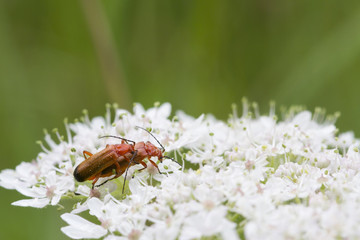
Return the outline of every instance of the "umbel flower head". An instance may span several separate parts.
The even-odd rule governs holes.
[[[86,111],[81,120],[70,124],[65,122],[67,136],[63,137],[55,130],[55,139],[49,133],[45,133],[45,144],[40,143],[42,150],[34,161],[21,163],[15,170],[5,169],[0,174],[0,186],[16,190],[28,198],[13,203],[13,205],[42,208],[48,205],[60,205],[62,198],[72,198],[75,203],[74,208],[60,216],[68,225],[60,229],[69,237],[75,239],[90,239],[103,238],[107,240],[130,239],[236,239],[360,239],[360,165],[359,142],[351,133],[338,134],[334,124],[336,116],[326,117],[320,109],[313,114],[300,108],[292,108],[283,112],[282,121],[275,114],[275,106],[271,104],[269,115],[260,115],[257,106],[244,100],[242,116],[238,116],[236,106],[226,122],[205,114],[195,118],[179,111],[172,117],[170,103],[158,104],[146,111],[139,103],[134,105],[133,113],[114,107],[114,115],[108,105],[105,117],[89,118]],[[122,137],[136,142],[149,141],[161,148],[152,136],[136,126],[148,129],[166,149],[165,154],[175,160],[165,159],[161,162],[154,156],[150,160],[156,162],[162,174],[147,160],[147,168],[141,171],[142,165],[136,164],[128,169],[124,195],[122,189],[125,174],[91,190],[91,181],[79,183],[74,180],[73,171],[84,159],[83,151],[94,153],[101,151],[109,144],[119,144],[121,140],[114,138],[99,138],[110,135]],[[112,177],[99,178],[99,184]],[[84,216],[93,215],[91,222]]]

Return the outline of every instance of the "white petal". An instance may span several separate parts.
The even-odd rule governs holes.
[[[86,203],[88,202],[86,202],[83,204],[82,205],[79,201],[76,205],[76,208],[75,206],[74,210],[71,211],[71,213],[76,214],[80,213],[89,209]]]
[[[228,240],[238,240],[240,239],[236,232],[234,228],[229,228],[227,229],[223,229],[221,233],[222,238]]]
[[[106,237],[105,236],[104,240],[125,240],[129,238],[122,236],[123,237],[118,236],[110,235]]]
[[[171,104],[169,103],[163,103],[162,105],[157,108],[153,108],[148,110],[150,117],[155,118],[161,119],[168,118],[171,113]]]
[[[14,170],[8,169],[4,169],[0,174],[0,186],[1,186],[8,189],[14,189],[18,183],[18,176]]]
[[[82,185],[78,186],[78,187],[76,192],[81,195],[84,196],[88,197],[90,194],[91,189],[87,186],[85,185]]]
[[[67,226],[60,229],[68,236],[75,239],[90,238],[98,238],[102,237],[107,234],[107,230],[100,226],[90,222],[86,220],[79,216],[73,214],[67,213],[64,214],[60,217],[70,225],[71,226]]]
[[[103,206],[104,205],[102,201],[95,197],[94,197],[90,199],[89,199],[87,204],[89,208],[90,212],[90,214],[96,216],[97,218],[101,218],[104,215],[102,210]]]
[[[17,201],[12,203],[12,205],[16,206],[29,207],[42,208],[49,204],[49,199],[47,198],[36,198],[34,199],[26,199]]]
[[[61,195],[55,195],[51,200],[51,205],[53,205],[53,206],[59,203],[60,199],[61,199]]]
[[[292,119],[293,124],[296,124],[300,126],[304,126],[304,124],[307,128],[306,124],[307,126],[310,122],[311,124],[311,116],[312,116],[311,112],[307,111],[304,111],[299,113],[294,117],[293,121]]]
[[[145,110],[141,104],[137,103],[135,103],[133,109],[133,111],[135,115],[140,117],[141,115],[145,114]]]
[[[20,185],[19,184],[16,188],[17,191],[24,195],[28,197],[37,198],[42,198],[46,196],[46,190],[44,185],[43,185],[40,187],[34,187],[30,188],[26,186]]]

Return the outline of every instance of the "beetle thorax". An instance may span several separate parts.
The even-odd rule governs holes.
[[[162,153],[162,151],[157,147],[150,142],[146,142],[145,144],[145,148],[149,156],[154,156],[155,158],[155,156],[159,158],[160,161],[163,158]]]

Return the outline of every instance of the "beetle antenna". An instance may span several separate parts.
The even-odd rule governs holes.
[[[181,166],[181,164],[173,158],[172,158],[168,156],[163,156],[163,158],[169,159],[173,161],[174,162],[175,162]]]
[[[149,131],[146,129],[139,126],[134,127],[137,128],[139,128],[145,131],[151,135],[158,143],[161,147],[162,148],[162,152],[165,152],[165,149],[158,139]]]
[[[104,135],[106,136],[101,136],[98,138],[103,138],[110,137],[119,139],[123,140],[127,142],[132,142],[130,143],[135,144],[135,141],[124,138],[118,136],[108,135]]]

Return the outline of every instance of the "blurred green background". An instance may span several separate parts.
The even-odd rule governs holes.
[[[117,102],[120,106],[131,110],[133,102],[140,102],[146,107],[152,106],[155,101],[172,103],[174,109],[181,109],[194,116],[204,113],[213,113],[217,118],[226,119],[231,110],[231,103],[241,104],[241,98],[245,96],[258,103],[262,112],[267,113],[270,100],[275,100],[277,105],[303,104],[312,110],[317,106],[325,107],[329,114],[339,110],[342,114],[337,124],[341,131],[353,130],[359,136],[360,98],[360,1],[271,0],[231,1],[182,1],[90,0],[36,1],[0,0],[0,150],[1,154],[0,169],[13,168],[22,161],[32,161],[40,150],[35,141],[43,138],[43,128],[51,129],[57,127],[63,130],[63,118],[68,117],[71,121],[81,115],[81,110],[87,108],[91,116],[102,115],[105,111],[105,103]],[[65,225],[55,208],[37,209],[14,207],[9,203],[24,198],[16,192],[0,188],[2,212],[0,239],[67,239],[60,231],[60,227]]]

